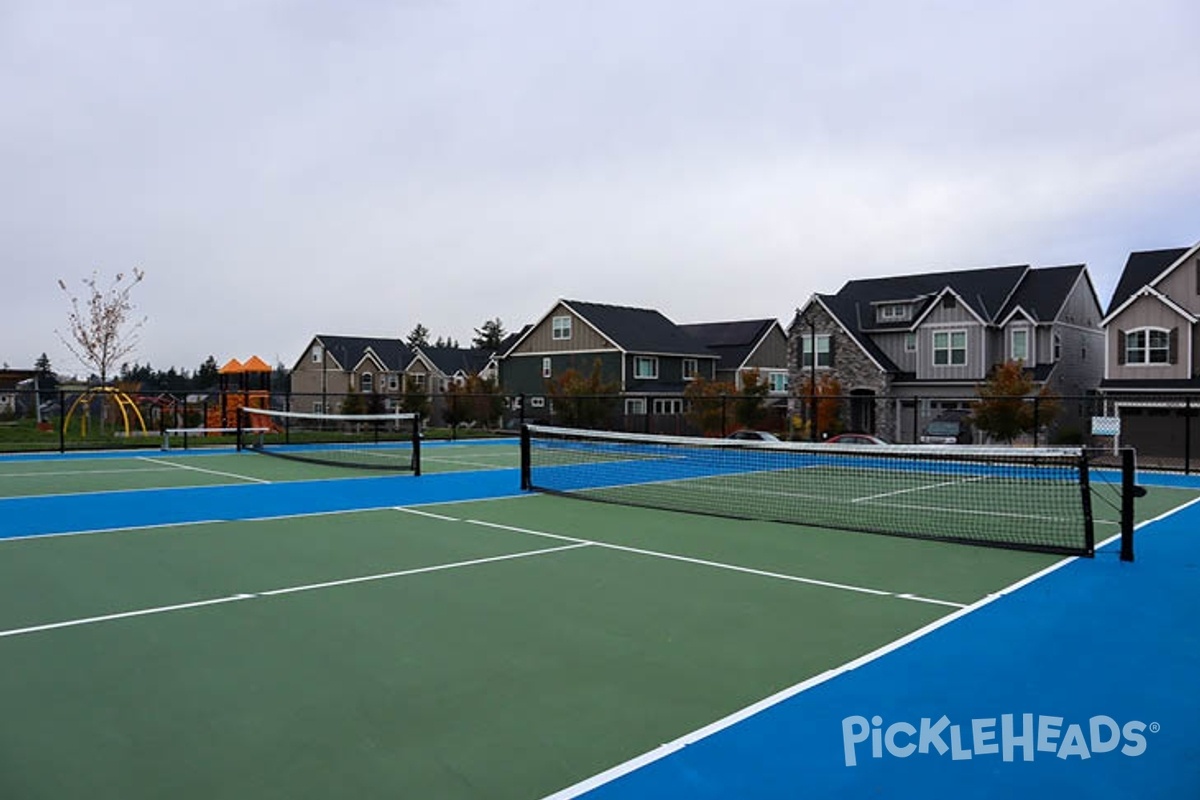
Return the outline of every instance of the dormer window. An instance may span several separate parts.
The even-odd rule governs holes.
[[[909,320],[911,315],[911,306],[905,303],[880,305],[878,308],[878,321],[883,322],[899,322]]]

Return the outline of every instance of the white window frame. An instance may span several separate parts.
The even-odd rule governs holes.
[[[1170,330],[1151,326],[1145,326],[1133,330],[1127,331],[1125,337],[1125,366],[1146,367],[1156,367],[1170,365]],[[1155,346],[1151,345],[1151,334],[1161,334],[1161,343]],[[1139,351],[1143,354],[1141,358],[1134,360],[1130,354],[1135,351]],[[1155,353],[1161,353],[1161,360],[1154,360],[1151,355]],[[1141,341],[1141,345],[1135,348],[1134,343],[1135,337]]]
[[[1030,357],[1030,331],[1027,326],[1013,327],[1010,331],[1009,351],[1011,360],[1019,360],[1028,365],[1032,364],[1032,360]],[[1017,340],[1019,335],[1024,338],[1023,345],[1024,353],[1018,356],[1017,349]]]
[[[428,385],[426,373],[414,373],[407,376],[411,382],[411,387],[410,391],[426,391]]]
[[[556,316],[552,318],[552,339],[558,341],[566,341],[572,339],[572,318],[569,316]]]
[[[324,413],[325,409],[325,404],[321,401],[313,401],[313,413],[318,414]]]
[[[886,304],[878,307],[878,320],[881,322],[890,322],[905,321],[911,318],[911,307],[907,304]]]
[[[388,373],[387,378],[387,388],[391,391],[395,391],[399,389],[399,374],[392,372],[394,373]]]
[[[625,414],[630,416],[635,415],[646,415],[646,402],[645,398],[639,397],[634,398],[626,398],[625,403]]]
[[[789,389],[789,378],[788,373],[781,371],[773,371],[768,374],[768,385],[772,393],[786,393]]]
[[[313,345],[311,353],[311,359],[312,363],[323,363],[323,349],[321,345]]]
[[[541,408],[545,407],[546,402],[544,397],[540,396],[534,396],[529,399],[529,403],[531,408]]]
[[[547,379],[552,377],[552,361],[551,357],[542,357],[541,370],[542,377]]]
[[[654,398],[652,405],[654,415],[677,415],[683,413],[683,400],[680,398]]]
[[[832,367],[831,348],[831,334],[816,334],[816,365],[818,369],[826,369]],[[803,334],[802,340],[801,368],[812,368],[812,334]]]
[[[360,376],[359,381],[360,391],[364,393],[374,393],[374,375],[370,372],[363,372]]]
[[[918,349],[918,336],[916,332],[910,331],[905,333],[904,346],[904,351],[907,353],[915,353]]]
[[[698,375],[698,359],[694,358],[684,358],[682,361],[682,376],[684,380],[694,380]]]
[[[657,357],[653,356],[634,356],[634,378],[641,380],[652,380],[659,378],[659,362]],[[648,373],[644,368],[649,367]]]
[[[936,367],[953,367],[966,366],[968,362],[969,335],[966,329],[936,330],[932,335],[933,342],[932,349],[932,364]],[[961,336],[962,342],[961,346],[955,346],[954,341],[956,336]],[[961,360],[955,361],[956,354],[961,354]],[[939,357],[944,354],[945,361],[939,361]],[[939,340],[943,341],[939,345]]]

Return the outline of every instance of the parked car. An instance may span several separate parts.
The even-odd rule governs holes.
[[[773,434],[765,431],[761,431],[746,429],[741,429],[730,434],[725,438],[733,440],[753,441],[776,442],[781,441]]]
[[[850,445],[886,445],[890,443],[879,437],[873,435],[860,433],[844,433],[836,435],[824,441],[829,444]]]
[[[927,425],[920,435],[920,443],[925,444],[969,444],[973,442],[974,434],[969,411],[949,411],[941,414]]]

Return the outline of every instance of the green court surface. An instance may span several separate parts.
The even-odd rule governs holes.
[[[527,798],[543,796],[896,640],[1060,560],[1054,556],[631,508],[544,496],[504,500],[0,541],[0,798]],[[1146,518],[1195,496],[1193,491],[1153,488],[1137,509]],[[223,456],[249,476],[246,466],[314,471],[260,456]],[[212,456],[184,462],[224,471],[226,463]],[[1098,501],[1096,517],[1113,521],[1117,511]],[[479,463],[482,447],[456,460]],[[156,486],[161,473],[136,476]]]

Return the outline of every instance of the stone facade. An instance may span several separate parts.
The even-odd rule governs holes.
[[[821,374],[826,373],[839,381],[845,399],[841,405],[839,419],[843,430],[856,429],[894,440],[896,433],[895,407],[886,399],[890,386],[890,379],[819,303],[812,303],[804,310],[798,311],[788,331],[788,355],[790,394],[789,407],[792,413],[806,415],[805,410],[809,399],[805,389],[811,370],[802,366],[802,337],[811,333],[810,320],[818,336],[828,334],[831,338],[832,367],[818,367],[818,382]]]

